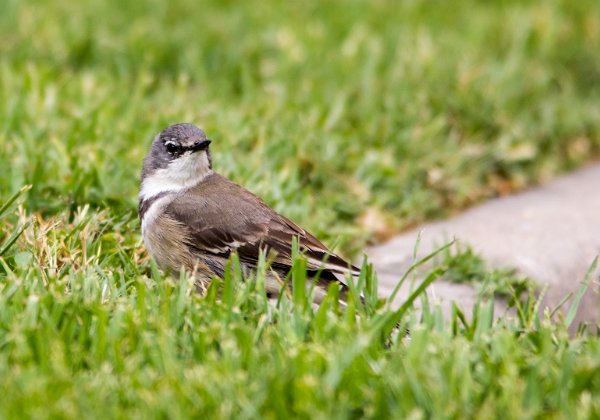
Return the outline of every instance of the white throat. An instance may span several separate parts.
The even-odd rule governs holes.
[[[148,199],[165,192],[177,192],[191,187],[196,185],[213,172],[210,165],[207,153],[203,151],[198,153],[194,153],[188,152],[173,161],[165,168],[159,169],[144,179],[140,190],[139,197],[142,201]]]

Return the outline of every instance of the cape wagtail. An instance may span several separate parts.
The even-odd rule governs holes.
[[[182,269],[194,275],[200,290],[204,290],[213,278],[223,276],[228,259],[232,253],[237,253],[245,274],[256,268],[261,251],[265,252],[270,263],[270,269],[266,279],[266,290],[270,297],[276,297],[291,266],[293,238],[297,238],[300,250],[307,257],[307,273],[309,278],[317,278],[314,296],[315,302],[320,302],[325,295],[327,287],[334,282],[340,284],[340,295],[343,299],[348,289],[344,279],[347,274],[358,276],[359,270],[332,252],[312,235],[285,217],[277,213],[261,199],[241,186],[213,171],[209,146],[211,142],[202,130],[193,125],[184,123],[170,126],[156,136],[144,161],[139,196],[139,212],[144,242],[149,253],[161,267],[178,275]]]

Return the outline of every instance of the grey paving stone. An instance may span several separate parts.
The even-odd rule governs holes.
[[[420,232],[422,237],[417,255],[422,256],[454,237],[470,246],[493,265],[514,268],[548,290],[542,306],[553,308],[568,294],[576,292],[595,256],[600,255],[600,165],[594,165],[550,182],[544,186],[511,196],[492,200],[448,220],[428,224],[414,229],[367,251],[379,275],[382,294],[390,293],[400,276],[411,265],[413,250]],[[468,311],[477,297],[476,292],[467,285],[440,282],[434,284],[429,293],[431,297],[440,302],[447,310],[451,301],[455,301]],[[600,269],[593,275],[593,284],[584,296],[576,321],[598,321],[599,298],[598,289]],[[403,300],[409,293],[405,287],[398,299]],[[496,302],[501,312],[502,302]]]

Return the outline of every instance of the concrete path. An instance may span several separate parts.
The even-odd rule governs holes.
[[[567,294],[576,292],[595,256],[600,254],[600,165],[595,165],[557,179],[544,186],[512,196],[492,200],[448,220],[431,223],[407,232],[367,252],[378,273],[382,295],[389,294],[399,278],[411,264],[413,252],[419,231],[422,237],[417,255],[422,257],[454,237],[469,245],[480,255],[495,266],[515,268],[548,290],[543,305],[553,309]],[[428,294],[447,311],[451,301],[456,301],[467,313],[477,297],[476,291],[466,284],[456,284],[440,281],[431,286]],[[576,321],[598,321],[600,269],[593,276],[593,283],[582,300]],[[410,291],[404,287],[397,300],[404,300]],[[503,302],[497,302],[497,309],[501,311]],[[568,309],[570,301],[563,309],[565,314]]]

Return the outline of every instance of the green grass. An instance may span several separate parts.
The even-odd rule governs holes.
[[[443,276],[445,280],[458,283],[471,283],[478,289],[480,294],[487,296],[493,296],[509,298],[519,297],[525,292],[530,293],[535,292],[535,282],[525,276],[519,274],[514,268],[506,267],[494,267],[487,262],[468,245],[458,242],[452,247],[448,247],[438,254],[435,264],[448,267]]]
[[[376,280],[367,274],[359,286],[370,298],[341,312],[332,299],[317,310],[301,295],[283,298],[278,308],[267,307],[260,282],[242,283],[233,272],[222,285],[222,299],[196,296],[189,281],[166,279],[148,260],[140,239],[136,197],[141,163],[153,136],[170,123],[188,121],[203,127],[211,138],[215,168],[265,198],[270,204],[351,258],[366,245],[421,221],[442,217],[483,199],[525,188],[599,157],[600,153],[600,7],[596,0],[502,1],[355,1],[308,2],[81,1],[3,0],[0,15],[0,377],[0,417],[183,417],[213,414],[225,417],[447,417],[591,417],[600,415],[600,341],[594,326],[569,339],[567,332],[573,312],[565,304],[566,320],[552,323],[535,311],[535,299],[524,297],[514,319],[492,320],[490,303],[482,301],[470,318],[457,307],[448,318],[425,301],[423,314],[407,305],[395,313],[374,298]],[[430,280],[444,273],[460,281],[492,277],[500,284],[511,276],[490,271],[482,260],[468,253],[440,258]],[[411,340],[389,339],[387,329],[396,318],[411,331]],[[10,203],[10,198],[28,184],[32,188]]]
[[[107,219],[105,215],[82,210],[71,223],[58,219],[53,227],[36,224],[25,229],[21,241],[34,244],[27,255],[8,253],[2,259],[4,278],[0,294],[0,415],[4,417],[163,417],[178,418],[209,416],[244,418],[271,417],[337,418],[372,417],[493,417],[500,412],[510,418],[541,416],[587,418],[600,414],[597,392],[600,386],[600,339],[589,331],[569,339],[566,322],[551,322],[537,313],[534,299],[519,305],[516,317],[494,321],[491,302],[482,301],[474,310],[470,322],[458,308],[445,320],[439,309],[424,302],[425,311],[418,313],[403,305],[396,313],[376,298],[376,282],[366,268],[345,311],[338,308],[335,288],[320,308],[310,306],[310,294],[283,294],[278,307],[268,305],[260,268],[257,281],[241,282],[234,264],[222,283],[215,282],[204,298],[196,294],[192,281],[164,278],[153,264],[141,263],[138,243],[121,234],[134,228],[128,220]],[[398,321],[410,330],[410,339],[389,330]],[[296,260],[295,281],[304,281],[301,259]],[[364,307],[355,298],[361,291],[366,295]],[[448,268],[438,266],[431,280]]]

